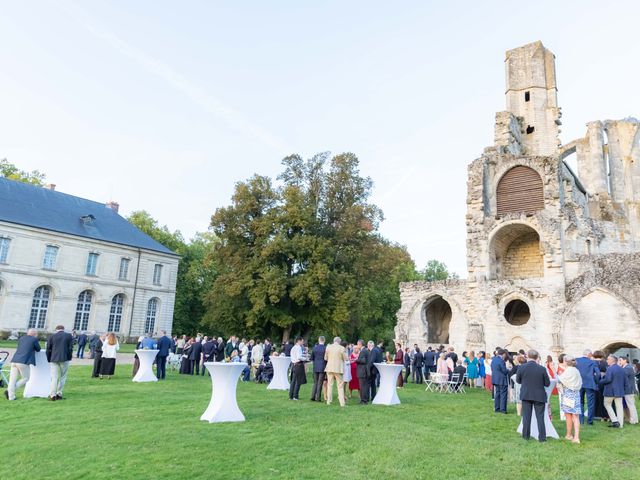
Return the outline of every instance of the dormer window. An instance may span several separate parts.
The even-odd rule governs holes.
[[[85,225],[93,225],[94,222],[96,218],[94,215],[90,214],[86,215],[84,215],[80,217],[81,222]]]

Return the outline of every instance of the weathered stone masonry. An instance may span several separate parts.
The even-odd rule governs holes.
[[[563,145],[559,141],[561,110],[557,105],[554,56],[540,41],[506,52],[507,111],[496,113],[495,144],[469,165],[467,185],[467,280],[401,283],[402,306],[397,315],[396,339],[404,345],[450,344],[459,350],[491,350],[496,346],[505,346],[512,350],[533,347],[544,353],[579,353],[585,348],[613,349],[624,344],[640,345],[640,123],[632,118],[616,121],[588,122],[586,136]],[[564,161],[571,154],[576,154],[579,178]]]

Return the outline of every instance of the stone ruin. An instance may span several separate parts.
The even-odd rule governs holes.
[[[400,285],[402,305],[397,315],[396,340],[404,346],[418,344],[421,348],[443,344],[459,350],[492,351],[497,345],[513,350],[535,348],[545,355],[563,353],[580,354],[586,348],[614,351],[622,347],[640,347],[640,123],[634,118],[588,122],[586,136],[563,145],[560,141],[561,110],[558,106],[554,55],[538,41],[506,52],[506,111],[496,113],[495,142],[468,166],[467,195],[467,281],[409,282]],[[572,171],[565,159],[576,154],[577,172]]]

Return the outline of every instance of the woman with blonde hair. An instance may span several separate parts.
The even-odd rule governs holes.
[[[576,362],[574,357],[565,354],[564,361],[566,367],[563,373],[558,376],[558,385],[561,390],[561,408],[565,415],[566,419],[566,439],[578,444],[580,443],[579,435],[580,433],[580,415],[582,412],[580,395],[580,391],[582,387],[582,378],[579,371],[575,366]]]
[[[116,358],[119,347],[118,339],[114,333],[110,332],[107,336],[103,344],[103,351],[100,369],[100,378],[107,377],[109,380],[114,374],[115,370]]]

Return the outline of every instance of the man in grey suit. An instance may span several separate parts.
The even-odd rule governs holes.
[[[8,388],[5,392],[5,397],[9,400],[15,400],[15,396],[16,389],[20,388],[28,382],[30,375],[30,365],[35,365],[35,353],[41,350],[37,337],[37,330],[32,328],[28,330],[27,335],[22,336],[19,340],[16,351],[11,361],[11,368]],[[19,381],[17,377],[21,377]]]
[[[63,399],[62,393],[66,380],[69,364],[73,355],[73,339],[72,335],[64,331],[64,326],[58,325],[55,330],[55,333],[48,339],[46,348],[47,358],[51,365],[51,386],[49,399],[52,401]]]

